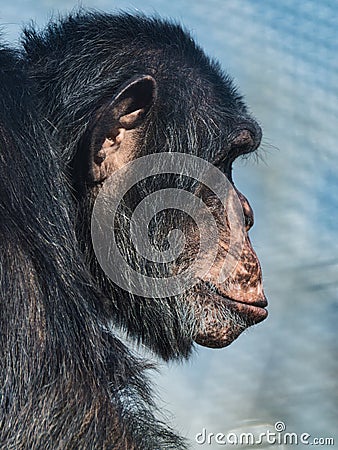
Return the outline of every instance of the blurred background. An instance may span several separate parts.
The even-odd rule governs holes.
[[[158,0],[99,0],[76,3],[71,0],[12,0],[0,6],[0,19],[5,37],[12,45],[17,42],[22,24],[32,20],[42,26],[51,15],[66,11],[80,5],[112,12],[118,8],[130,11],[138,10],[176,19],[185,25],[208,54],[217,58],[234,79],[263,128],[264,138],[259,157],[237,162],[233,173],[237,187],[248,197],[255,212],[255,225],[251,232],[252,239],[263,266],[266,293],[270,302],[268,319],[242,336],[227,349],[214,350],[198,347],[192,359],[181,365],[162,366],[159,374],[154,377],[163,408],[170,412],[170,423],[191,441],[191,448],[221,448],[214,441],[210,444],[199,445],[194,438],[204,428],[210,433],[226,433],[234,429],[244,432],[272,429],[276,421],[283,421],[288,432],[309,433],[312,437],[334,437],[338,449],[338,325],[338,31],[338,2],[333,0],[306,0],[299,2],[291,0],[250,1],[240,0]],[[289,448],[281,445],[272,448]]]

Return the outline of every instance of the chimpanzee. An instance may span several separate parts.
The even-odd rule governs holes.
[[[145,374],[146,364],[135,358],[113,334],[119,327],[166,360],[189,357],[194,342],[211,347],[223,347],[229,344],[247,327],[264,319],[267,315],[259,262],[247,234],[253,223],[253,213],[245,197],[234,188],[231,172],[233,162],[238,156],[257,150],[261,139],[261,129],[249,115],[242,98],[217,63],[206,57],[187,32],[175,24],[141,15],[88,13],[82,12],[50,24],[45,31],[26,30],[21,55],[2,53],[1,92],[1,244],[1,291],[3,299],[1,310],[1,449],[133,449],[184,448],[184,442],[153,416],[153,406]]]
[[[186,31],[176,24],[161,19],[123,13],[115,15],[93,12],[81,12],[52,23],[42,33],[31,28],[26,30],[23,42],[27,70],[39,93],[39,109],[61,149],[59,155],[73,193],[77,239],[82,243],[82,251],[95,281],[95,285],[104,298],[101,310],[102,317],[107,318],[165,359],[188,357],[194,342],[214,348],[227,346],[247,327],[263,320],[267,314],[259,262],[248,237],[248,232],[253,223],[253,213],[245,197],[234,188],[231,174],[233,161],[239,156],[257,150],[261,139],[261,128],[249,114],[242,98],[227,75],[223,74],[218,64],[207,57]],[[117,244],[107,267],[97,260],[108,258],[112,244],[104,233],[100,236],[100,214],[92,214],[101,192],[114,196],[118,194],[126,178],[131,180],[137,171],[138,182],[125,188],[126,192],[111,222]],[[137,242],[129,237],[138,227],[132,214],[145,199],[158,191],[165,203],[162,208],[153,207],[154,217],[148,221],[148,228]],[[227,201],[220,199],[207,182],[207,175],[199,181],[196,172],[204,170],[202,160],[220,170],[229,181]],[[170,279],[176,276],[183,276],[187,268],[198,259],[196,272],[188,272],[194,280],[186,289],[167,290],[152,284],[153,279]],[[173,206],[175,191],[191,193],[197,199],[190,214]],[[159,252],[165,256],[183,233],[185,238],[178,256],[170,260],[158,259]],[[202,223],[206,215],[201,202],[209,208],[218,231],[217,238],[209,240],[209,222]],[[153,246],[153,254],[149,257],[137,251],[143,238]],[[240,204],[244,224],[240,231],[240,219],[231,221],[230,210],[236,210],[236,201]],[[230,252],[235,261],[222,279],[221,274]],[[208,260],[208,270],[199,270],[198,263]],[[143,158],[149,174],[136,164]],[[144,283],[133,277],[136,270],[141,273]],[[109,240],[95,246],[96,236]],[[199,237],[208,237],[205,246],[199,244]],[[119,258],[115,260],[116,248],[128,266]],[[104,214],[103,201],[97,211]],[[230,248],[233,236],[238,244]],[[170,198],[164,194],[167,189],[172,193]],[[181,173],[174,162],[180,161]],[[218,175],[210,173],[212,182]],[[108,201],[108,209],[116,200]]]
[[[154,407],[144,373],[147,365],[134,357],[112,333],[100,310],[102,295],[95,287],[87,270],[75,232],[72,217],[73,200],[56,150],[57,146],[44,123],[36,113],[35,89],[29,83],[19,54],[2,46],[0,50],[0,295],[0,448],[4,450],[111,449],[132,449],[185,448],[183,441],[154,417]]]

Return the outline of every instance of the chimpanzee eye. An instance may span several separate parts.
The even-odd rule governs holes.
[[[231,183],[232,181],[232,162],[229,156],[224,156],[226,157],[220,157],[215,159],[213,163],[216,167],[224,173]]]
[[[261,141],[262,135],[262,131],[259,125],[252,119],[246,121],[246,122],[240,125],[230,134],[229,139],[231,160],[233,161],[239,156],[245,154],[250,153],[256,150],[259,146]]]

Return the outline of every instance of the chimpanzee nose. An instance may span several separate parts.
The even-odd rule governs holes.
[[[245,228],[247,232],[251,229],[254,223],[254,216],[253,211],[246,197],[239,191],[235,188],[239,199],[243,209],[243,211],[245,222]]]

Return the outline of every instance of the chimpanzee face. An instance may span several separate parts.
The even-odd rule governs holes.
[[[203,52],[179,26],[146,17],[96,15],[94,21],[90,15],[64,22],[62,28],[51,28],[40,37],[35,33],[27,38],[26,47],[31,72],[39,87],[43,115],[53,126],[70,164],[70,180],[79,202],[78,236],[83,245],[95,280],[107,300],[103,313],[111,315],[114,323],[122,326],[131,334],[165,358],[187,356],[193,341],[209,347],[222,347],[228,345],[247,327],[263,320],[267,315],[260,264],[250,242],[248,233],[253,224],[253,213],[248,201],[235,187],[232,178],[232,163],[238,156],[257,150],[261,139],[261,129],[248,113],[245,104],[228,77]]]
[[[92,226],[95,253],[108,277],[132,295],[164,300],[173,296],[189,318],[191,335],[195,342],[208,347],[222,347],[228,345],[247,327],[263,320],[267,315],[260,264],[250,242],[248,233],[254,222],[252,210],[246,198],[234,187],[231,177],[231,166],[234,159],[244,153],[254,151],[260,143],[261,131],[256,122],[240,110],[234,111],[231,120],[225,119],[221,112],[208,116],[195,127],[177,129],[168,123],[169,134],[162,141],[152,142],[156,120],[151,123],[151,118],[159,108],[158,84],[154,76],[144,75],[131,80],[113,98],[98,110],[87,141],[90,155],[88,178],[94,186],[93,191],[97,197]],[[188,120],[183,110],[181,114],[183,123],[204,112],[199,104]],[[170,142],[171,134],[176,132],[181,142],[175,145]],[[209,123],[217,126],[218,136]],[[195,144],[187,143],[187,137]],[[208,139],[207,147],[202,144]]]

